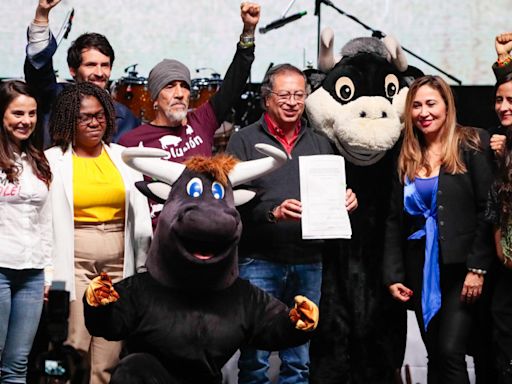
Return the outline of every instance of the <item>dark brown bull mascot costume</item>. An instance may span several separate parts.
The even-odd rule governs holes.
[[[146,272],[128,278],[112,286],[107,276],[96,277],[88,288],[84,300],[86,324],[91,334],[111,340],[125,340],[127,353],[114,372],[111,383],[141,383],[220,384],[222,380],[221,368],[240,346],[249,345],[260,349],[275,350],[286,348],[306,342],[316,325],[318,310],[314,304],[304,297],[296,297],[296,308],[289,310],[284,304],[238,277],[237,246],[242,230],[241,220],[235,205],[248,201],[255,194],[245,190],[233,191],[233,187],[265,174],[286,162],[286,155],[275,148],[260,144],[259,149],[269,157],[249,162],[236,162],[233,157],[192,158],[185,165],[154,158],[166,155],[160,149],[130,148],[123,153],[123,158],[130,166],[160,181],[143,185],[146,194],[165,202],[148,255]]]
[[[357,193],[359,208],[351,215],[352,237],[350,241],[332,242],[332,251],[327,253],[323,261],[323,281],[320,308],[321,317],[318,330],[311,344],[311,384],[346,383],[377,384],[392,383],[397,369],[401,366],[405,349],[406,325],[406,309],[393,300],[383,284],[382,258],[385,220],[387,215],[392,181],[397,175],[394,159],[398,154],[401,123],[408,81],[421,72],[410,69],[397,42],[389,38],[384,42],[376,38],[359,38],[352,40],[342,48],[341,59],[336,60],[333,54],[333,31],[327,30],[322,33],[322,47],[319,66],[325,73],[322,83],[306,100],[306,108],[313,127],[325,132],[345,159],[347,183]]]

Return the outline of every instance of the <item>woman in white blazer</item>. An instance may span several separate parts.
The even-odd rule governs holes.
[[[110,378],[109,370],[117,364],[121,344],[90,336],[84,324],[82,297],[89,282],[103,271],[108,272],[115,282],[133,274],[143,268],[152,233],[151,223],[147,199],[135,188],[134,183],[142,179],[142,175],[125,165],[121,158],[122,146],[109,143],[115,129],[115,113],[111,98],[105,91],[90,83],[78,83],[65,88],[57,99],[50,120],[50,133],[54,146],[45,152],[54,175],[51,190],[54,225],[53,253],[54,257],[54,281],[64,281],[71,298],[68,337],[66,343],[83,353],[91,353],[91,383],[108,383]]]

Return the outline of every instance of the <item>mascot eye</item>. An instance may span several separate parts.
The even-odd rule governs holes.
[[[388,74],[385,78],[385,84],[384,84],[386,96],[389,98],[393,98],[398,92],[399,88],[399,82],[397,76],[393,74]]]
[[[347,102],[345,101],[349,101],[353,98],[355,91],[355,87],[352,81],[349,77],[345,76],[341,77],[336,81],[335,88],[336,93],[341,100]]]
[[[223,199],[225,192],[224,188],[221,184],[217,182],[213,182],[212,185],[212,193],[215,199],[220,200],[218,199]]]
[[[186,191],[187,189],[187,194],[192,197],[198,197],[202,195],[203,191],[203,185],[201,179],[197,178],[192,178],[187,184]]]

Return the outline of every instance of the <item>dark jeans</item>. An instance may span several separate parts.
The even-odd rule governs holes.
[[[322,275],[322,263],[300,264],[295,265],[275,263],[256,259],[241,258],[239,263],[240,277],[248,280],[254,285],[276,297],[290,307],[294,306],[294,296],[302,295],[319,305]],[[309,376],[309,343],[300,346],[279,351],[281,362],[279,384],[307,384]],[[239,384],[257,384],[270,383],[267,374],[270,352],[246,348],[242,348],[238,364],[239,370]]]

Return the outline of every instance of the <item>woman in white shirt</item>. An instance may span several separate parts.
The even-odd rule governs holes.
[[[109,93],[90,83],[83,82],[67,86],[55,101],[49,126],[51,138],[55,146],[45,151],[54,176],[52,184],[52,208],[54,219],[54,246],[55,280],[64,280],[71,295],[68,338],[65,342],[84,354],[90,353],[91,362],[91,384],[109,383],[110,370],[117,365],[121,344],[108,341],[91,336],[85,327],[82,299],[85,289],[93,278],[105,271],[116,281],[131,275],[144,266],[152,231],[147,199],[135,188],[134,183],[142,179],[142,175],[127,166],[121,159],[122,146],[110,143],[115,127],[115,112]]]
[[[31,136],[36,127],[37,115],[37,105],[26,84],[20,81],[9,81],[0,84],[0,114],[3,119],[0,130],[0,383],[26,383],[27,360],[39,322],[43,304],[44,292],[44,269],[51,266],[51,218],[50,201],[48,197],[51,174],[49,165],[42,151],[38,150],[31,142]],[[46,281],[48,287],[50,282]]]

